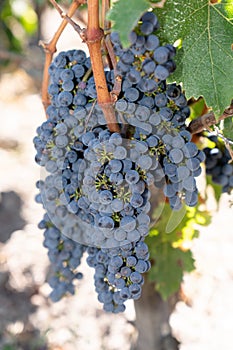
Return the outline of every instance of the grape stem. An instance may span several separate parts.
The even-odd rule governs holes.
[[[193,134],[196,134],[201,132],[206,129],[208,130],[209,127],[216,124],[221,120],[225,119],[229,117],[233,117],[233,101],[232,99],[231,105],[227,108],[225,110],[218,120],[215,117],[214,113],[211,111],[191,121],[191,122],[188,127],[189,131]]]
[[[120,132],[120,130],[116,120],[113,104],[115,100],[109,92],[105,76],[102,54],[101,45],[104,35],[103,31],[100,27],[99,22],[99,0],[88,0],[88,22],[87,29],[82,29],[69,17],[71,17],[69,13],[65,14],[55,0],[50,0],[50,1],[58,11],[62,18],[68,23],[72,25],[75,31],[77,31],[81,38],[87,45],[89,50],[92,68],[97,94],[97,99],[98,103],[102,109],[108,126],[109,130],[113,132]]]
[[[116,57],[114,53],[113,47],[111,41],[109,34],[108,36],[107,34],[104,40],[104,43],[107,51],[110,58],[111,65],[114,70],[116,69],[117,62]]]
[[[114,65],[113,66],[112,58],[110,55],[107,45],[106,41],[108,36],[107,37],[106,33],[110,32],[111,26],[111,21],[107,20],[107,12],[109,11],[110,7],[110,0],[104,0],[102,1],[101,12],[101,25],[104,30],[105,35],[103,43],[103,48],[106,54],[106,58],[107,64],[110,69],[113,69]],[[116,60],[115,54],[114,56],[115,60]],[[113,48],[112,51],[113,53]]]
[[[57,51],[56,46],[59,39],[66,26],[68,23],[68,18],[72,17],[80,5],[85,4],[87,0],[73,0],[68,10],[66,15],[62,17],[63,19],[52,39],[49,43],[45,43],[41,41],[38,43],[43,47],[45,54],[45,58],[43,74],[42,87],[41,92],[42,102],[45,110],[50,104],[50,100],[48,94],[49,76],[48,69],[52,61],[53,56],[56,51]],[[50,0],[50,1],[57,9],[57,4],[54,0]],[[61,10],[63,14],[64,14],[62,10]]]
[[[102,3],[102,11],[101,15],[102,23],[102,28],[103,26],[104,30],[106,30],[110,29],[111,25],[111,23],[108,19],[107,21],[106,15],[110,8],[110,0],[103,0]]]
[[[99,27],[99,0],[88,0],[88,24],[87,29],[85,32],[85,41],[87,45],[89,50],[92,68],[96,87],[98,104],[99,104],[103,111],[109,130],[113,132],[119,132],[119,127],[116,120],[115,113],[111,96],[110,91],[109,93],[107,83],[106,81],[103,62],[101,48],[101,43],[104,36],[103,30]]]
[[[115,72],[116,68],[117,62],[116,58],[111,41],[110,37],[108,34],[105,38],[104,43],[107,50],[111,65]],[[121,91],[122,79],[123,78],[119,75],[113,74],[115,75],[115,79],[113,88],[111,92],[110,92],[112,100],[115,101],[116,101]]]
[[[81,39],[83,38],[82,33],[83,35],[83,30],[76,22],[72,20],[71,16],[70,16],[64,12],[63,11],[59,5],[57,4],[55,0],[49,0],[54,6],[59,13],[62,19],[64,19],[73,26],[76,32],[80,35]]]

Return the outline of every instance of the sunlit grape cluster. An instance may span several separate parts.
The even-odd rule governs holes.
[[[102,109],[98,106],[96,91],[90,60],[82,50],[71,50],[59,53],[52,63],[49,69],[51,80],[48,90],[51,102],[47,110],[48,119],[38,127],[34,142],[36,150],[36,162],[42,167],[42,179],[36,184],[40,192],[35,199],[41,203],[46,211],[44,219],[40,222],[39,227],[46,230],[44,244],[47,250],[54,273],[49,282],[52,288],[51,297],[56,302],[64,295],[75,291],[75,281],[82,277],[78,270],[84,251],[87,255],[87,264],[95,269],[94,282],[99,301],[104,304],[104,310],[115,313],[124,311],[126,300],[140,298],[143,281],[143,274],[150,269],[149,252],[144,240],[150,231],[151,191],[153,187],[161,189],[163,193],[163,201],[167,200],[173,210],[180,210],[183,203],[193,207],[197,204],[198,196],[195,177],[199,176],[201,172],[200,164],[205,158],[204,152],[200,151],[191,140],[191,134],[187,131],[185,122],[190,113],[185,96],[178,84],[167,84],[166,80],[175,68],[175,48],[169,44],[161,46],[155,33],[158,28],[158,21],[154,12],[147,12],[142,16],[137,27],[130,35],[131,46],[124,50],[117,33],[111,32],[111,39],[118,62],[115,71],[106,68],[105,73],[109,91],[113,89],[115,78],[121,75],[122,83],[120,95],[114,106],[116,120],[119,126],[119,132],[109,131]]]

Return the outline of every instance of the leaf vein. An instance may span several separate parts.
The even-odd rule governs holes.
[[[204,5],[196,9],[191,13],[190,12],[189,17],[193,16],[195,14],[199,11],[203,9],[204,7],[208,6],[208,4],[204,4]]]
[[[212,76],[214,91],[215,99],[217,103],[219,109],[220,103],[219,105],[219,100],[217,90],[217,84],[215,80],[214,67],[214,62],[212,54],[211,44],[211,40],[210,23],[210,7],[208,7],[208,26],[207,24],[208,31],[208,35],[209,39],[208,44],[208,48],[211,64],[211,68]]]
[[[233,24],[229,18],[223,15],[224,14],[220,11],[219,10],[217,7],[218,6],[215,6],[211,5],[214,10],[222,17],[223,17],[224,21],[225,20],[233,26]]]
[[[186,55],[190,55],[190,50],[191,52],[193,48],[202,37],[206,32],[207,30],[207,28],[204,28],[206,29],[202,32],[201,33],[199,36],[196,40],[196,41],[193,42],[191,46],[187,46],[187,42],[185,42],[186,49],[183,55],[183,59],[184,57],[185,59]]]
[[[221,46],[217,40],[213,39],[211,40],[223,51],[226,55],[227,56],[231,58],[233,61],[233,56],[226,50],[225,50],[223,46]]]

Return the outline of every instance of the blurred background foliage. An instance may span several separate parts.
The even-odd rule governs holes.
[[[41,40],[47,42],[53,35],[55,31],[51,30],[49,36],[45,37],[45,34],[51,26],[50,22],[46,28],[46,21],[51,10],[53,10],[53,6],[49,0],[0,0],[0,81],[3,82],[5,77],[9,75],[12,81],[14,75],[20,75],[21,86],[16,84],[15,88],[18,94],[26,89],[23,88],[27,85],[30,90],[40,94],[42,81],[45,55],[42,47],[39,43]],[[57,1],[65,12],[73,0],[57,0]],[[82,20],[82,13],[78,12],[75,18]],[[86,7],[83,5],[82,10]],[[59,20],[59,13],[57,17]]]
[[[16,68],[19,64],[25,58],[27,50],[34,47],[38,47],[39,40],[41,39],[41,16],[48,6],[52,6],[48,0],[1,0],[0,5],[0,71],[5,70],[11,70],[15,67]],[[71,3],[71,0],[62,0],[62,6],[65,7]]]
[[[27,44],[28,45],[32,41],[34,41],[38,31],[38,17],[41,11],[45,5],[45,1],[39,0],[2,0],[0,4],[0,31],[1,39],[0,46],[1,50],[5,50],[10,52],[14,52],[21,53]]]

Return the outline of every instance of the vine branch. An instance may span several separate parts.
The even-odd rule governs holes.
[[[55,0],[49,0],[54,6],[59,13],[62,19],[64,19],[73,26],[76,32],[80,35],[81,39],[83,39],[82,34],[83,30],[82,29],[77,23],[72,20],[71,16],[70,16],[64,12],[63,11],[61,7],[57,4]]]
[[[97,99],[99,104],[103,111],[109,130],[113,132],[119,132],[119,127],[116,120],[115,113],[113,106],[113,102],[107,85],[104,69],[101,50],[101,42],[104,36],[103,30],[99,27],[99,0],[88,0],[88,24],[87,29],[85,33],[85,41],[87,45],[89,50],[92,68],[96,87],[97,95]]]
[[[193,134],[199,133],[206,129],[208,130],[209,127],[216,124],[221,120],[231,117],[233,117],[233,101],[232,99],[231,105],[227,108],[225,110],[218,120],[217,121],[214,114],[212,111],[197,118],[192,121],[191,122],[188,127],[189,131]]]
[[[111,22],[110,21],[106,19],[106,13],[109,11],[110,7],[110,0],[103,0],[102,3],[102,12],[101,16],[102,20],[102,25],[104,29],[104,30],[108,30],[111,26]]]
[[[116,56],[115,55],[109,34],[105,38],[104,42],[108,55],[112,68],[113,66],[114,72],[115,72],[117,64]],[[115,101],[116,101],[121,91],[122,79],[123,78],[119,75],[115,75],[115,79],[113,88],[111,92],[110,92],[112,100]]]
[[[72,17],[80,5],[86,3],[86,0],[73,0],[68,10],[67,14],[63,19],[63,20],[54,35],[52,39],[49,43],[45,43],[41,41],[38,43],[43,47],[45,54],[45,58],[43,74],[42,86],[41,93],[42,101],[45,111],[48,106],[49,106],[50,102],[47,90],[48,90],[49,80],[49,76],[48,69],[52,61],[53,56],[57,49],[56,48],[57,43],[61,35],[65,28],[68,23],[67,18],[68,18]],[[51,3],[56,6],[57,5],[55,0],[50,0]]]
[[[50,0],[63,19],[62,23],[51,42],[47,45],[43,44],[47,57],[46,55],[47,60],[45,66],[45,78],[43,79],[44,85],[42,89],[43,93],[42,96],[42,100],[45,107],[49,104],[49,101],[47,91],[49,80],[48,73],[48,68],[51,62],[53,53],[56,51],[56,43],[67,23],[70,23],[80,36],[83,41],[87,44],[89,50],[93,74],[95,82],[97,94],[97,100],[103,111],[109,130],[113,132],[119,132],[119,126],[117,123],[113,106],[114,99],[108,90],[107,82],[106,81],[102,56],[101,45],[104,34],[99,24],[99,0],[88,0],[88,24],[87,29],[81,29],[71,18],[71,17],[79,6],[79,5],[87,1],[84,0],[77,0],[72,3],[66,15],[62,10],[55,0]]]

